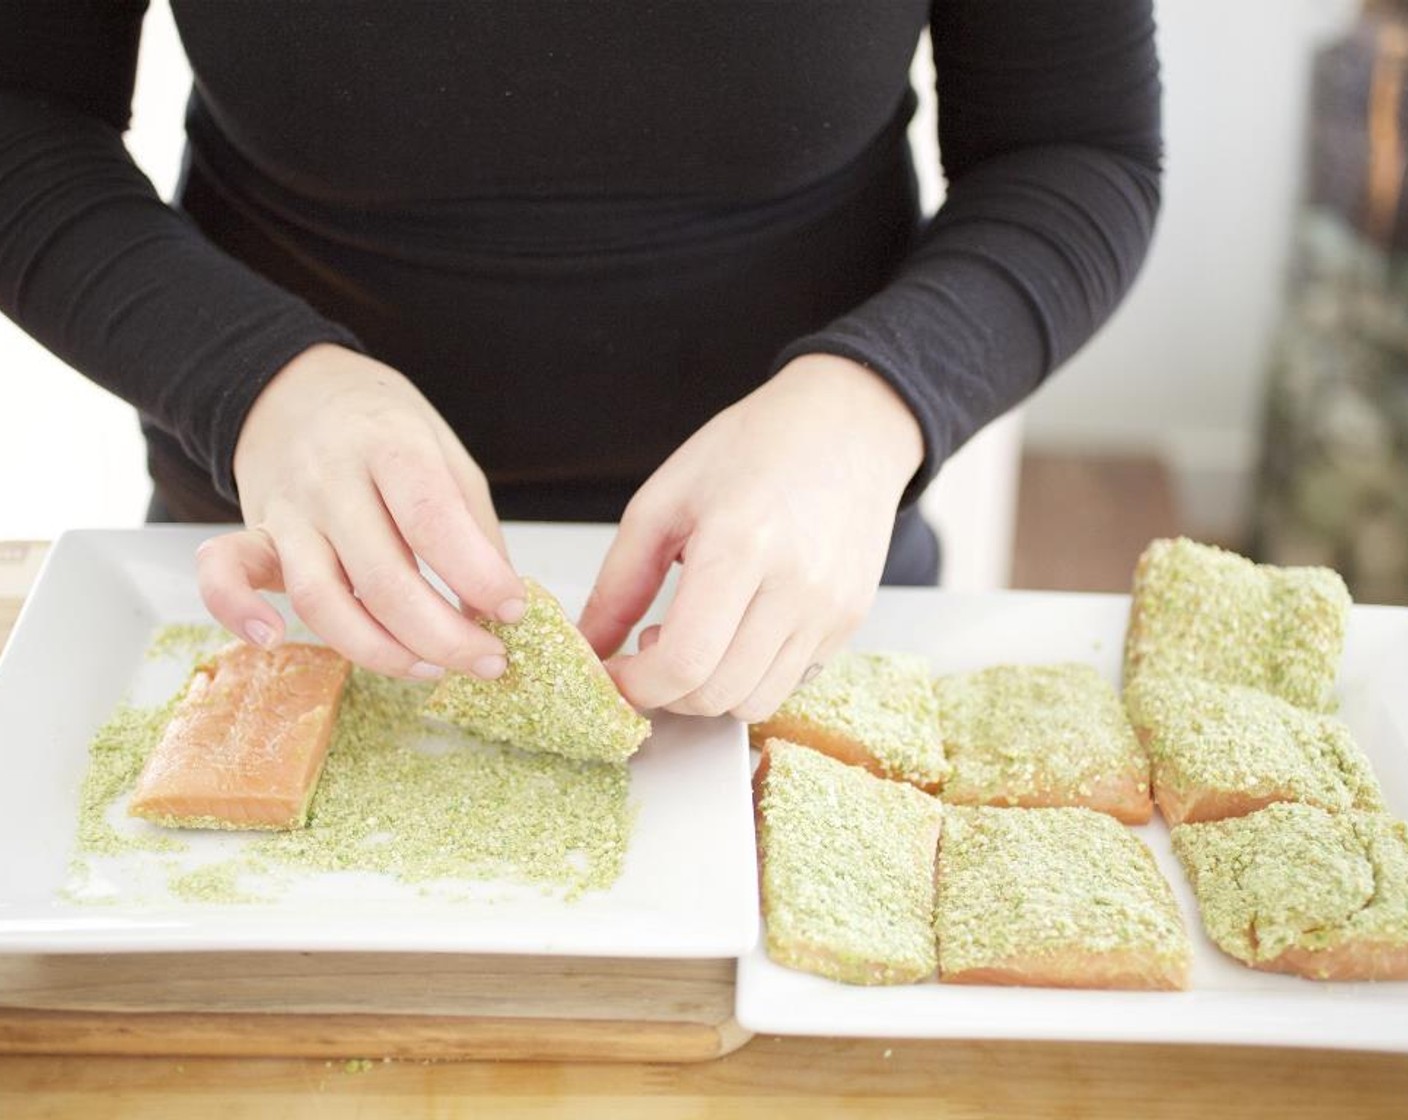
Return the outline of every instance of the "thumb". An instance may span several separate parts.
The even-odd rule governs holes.
[[[679,541],[666,527],[669,522],[638,511],[633,502],[624,515],[579,622],[579,628],[600,657],[606,658],[617,650],[654,600],[679,549]]]

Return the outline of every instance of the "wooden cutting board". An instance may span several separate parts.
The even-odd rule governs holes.
[[[0,955],[0,1053],[31,1053],[433,1059],[456,1058],[676,1062],[706,1061],[734,1051],[751,1037],[734,1019],[734,960],[635,960],[435,954],[223,953],[204,954]],[[2,647],[46,549],[41,543],[0,543],[0,642]]]
[[[0,1053],[61,1053],[352,1058],[459,1058],[679,1062],[709,1060],[737,1049],[751,1036],[733,1021],[734,961],[663,961],[393,954],[235,954],[0,955]]]

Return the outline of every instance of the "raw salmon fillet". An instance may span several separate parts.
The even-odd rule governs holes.
[[[774,739],[765,742],[756,780],[760,884],[768,956],[783,966],[862,986],[919,982],[934,972],[937,957],[933,932],[935,853],[939,844],[943,810],[938,800],[905,783],[885,780],[805,746]]]
[[[1065,663],[1046,665],[998,665],[980,671],[939,677],[934,683],[943,753],[953,770],[939,792],[947,805],[1014,807],[1086,807],[1110,814],[1126,824],[1144,824],[1151,820],[1150,763],[1112,686],[1093,668],[1087,664]]]
[[[1192,950],[1179,907],[1147,846],[1112,816],[1082,807],[1024,808],[945,806],[938,860],[935,918],[940,982],[952,984],[1024,985],[1041,987],[1176,990],[1187,988]]]
[[[1172,844],[1195,892],[1205,930],[1222,951],[1255,969],[1291,973],[1313,980],[1408,981],[1408,824],[1382,813],[1353,810],[1333,813],[1306,803],[1280,802],[1242,817],[1179,826],[1172,830]]]
[[[885,779],[907,782],[929,793],[937,793],[952,770],[943,754],[929,664],[922,656],[899,653],[861,653],[842,650],[816,679],[799,686],[769,719],[749,726],[750,743],[760,750],[772,737],[805,746]]]
[[[327,752],[340,697],[351,670],[350,662],[326,647],[289,643],[266,652],[238,642],[225,648],[197,668],[157,747],[148,759],[131,799],[129,813],[169,827],[282,830],[302,827]]]

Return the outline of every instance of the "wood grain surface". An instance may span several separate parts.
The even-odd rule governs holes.
[[[336,993],[327,973],[297,970],[296,954],[280,965],[312,982],[302,995],[328,1001],[304,1018],[312,1039],[340,1047],[337,1059],[90,1057],[84,1009],[136,995],[153,1007],[144,1023],[119,1012],[103,1026],[168,1030],[187,1045],[236,1052],[229,1017],[240,1019],[240,1038],[256,1037],[269,1018],[251,1010],[231,1010],[210,1036],[212,1018],[181,1011],[220,980],[179,968],[144,993],[132,993],[140,962],[93,958],[84,966],[43,957],[5,966],[6,983],[39,1006],[68,1010],[0,1010],[0,1038],[18,1022],[31,1036],[45,1036],[53,1056],[0,1055],[0,1119],[9,1120],[67,1117],[160,1120],[207,1116],[241,1120],[282,1118],[561,1117],[609,1120],[816,1117],[1032,1118],[1110,1117],[1120,1120],[1219,1120],[1240,1116],[1281,1120],[1401,1120],[1408,1115],[1408,1056],[1343,1052],[1207,1047],[759,1038],[715,1061],[695,1063],[380,1059],[405,1051],[401,1017],[384,1015],[385,1031],[365,1047],[327,1032],[350,996]],[[514,984],[512,967],[480,993],[481,1024],[492,1033],[497,995]],[[399,1006],[414,993],[412,974],[388,969],[386,998]],[[585,1045],[609,1036],[617,1024],[597,1018],[579,1038]],[[246,1006],[260,986],[279,984],[267,973],[246,993],[226,993],[228,1007]],[[238,973],[240,955],[230,955],[220,966]],[[600,979],[609,986],[626,980],[607,969]],[[428,1006],[443,1007],[449,998],[441,993]],[[595,989],[583,987],[578,993],[589,1002]],[[15,605],[0,602],[0,619]],[[355,971],[371,965],[348,958]]]
[[[0,1053],[39,1053],[340,1058],[370,1052],[380,1057],[640,1061],[703,1061],[731,1052],[751,1037],[733,1021],[735,963],[731,960],[670,961],[401,954],[220,954],[0,955]]]
[[[1408,1100],[1408,1062],[1388,1056],[1272,1050],[1059,1044],[895,1042],[760,1038],[719,1061],[691,1065],[504,1062],[422,1063],[373,1061],[365,1072],[338,1062],[284,1060],[0,1058],[0,1115],[9,1120],[55,1117],[160,1120],[356,1117],[360,1120],[467,1117],[569,1117],[578,1120],[779,1120],[792,1117],[1001,1118],[1005,1120],[1068,1120],[1079,1116],[1134,1120],[1218,1120],[1246,1117],[1274,1120],[1402,1120]]]

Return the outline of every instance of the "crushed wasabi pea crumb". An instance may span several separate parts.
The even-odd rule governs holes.
[[[1351,599],[1340,575],[1326,568],[1282,568],[1256,564],[1232,552],[1180,538],[1152,542],[1140,559],[1135,576],[1125,655],[1125,684],[1144,672],[1199,678],[1260,689],[1299,706],[1318,711],[1330,711]]]
[[[937,704],[932,687],[928,660],[917,655],[842,651],[813,680],[795,690],[773,716],[749,730],[756,746],[774,736],[826,750],[829,741],[841,740],[858,745],[879,763],[888,776],[930,789],[937,788],[949,773],[938,731]]]
[[[197,829],[205,831],[245,832],[260,831],[279,831],[283,826],[248,822],[236,824],[227,819],[210,816],[180,816],[149,814],[141,814],[143,819],[167,829]]]
[[[369,1059],[362,1058],[360,1059],[349,1059],[344,1066],[344,1071],[349,1074],[357,1074],[369,1072],[373,1067],[373,1062]]]
[[[1083,805],[1104,811],[1133,810],[1139,798],[1132,794],[1147,794],[1150,766],[1112,686],[1089,665],[1071,663],[1043,666],[998,666],[977,672],[938,678],[934,683],[944,754],[954,770],[942,787],[941,798],[950,804]]]
[[[913,787],[882,779],[804,747],[773,739],[760,804],[763,903],[769,957],[782,964],[858,985],[916,982],[933,973],[936,959],[932,927],[935,854],[942,812],[938,801]]]
[[[120,832],[108,822],[107,815],[114,802],[132,788],[141,772],[148,755],[158,742],[170,718],[175,702],[153,707],[119,706],[110,718],[96,732],[89,748],[89,765],[80,790],[76,853],[80,856],[110,856],[136,850],[173,852],[186,850],[186,844],[176,837],[147,830]]]
[[[1017,809],[948,807],[939,855],[936,925],[941,978],[974,970],[1040,966],[1041,959],[1095,958],[1110,953],[1133,952],[1155,964],[1167,980],[1182,979],[1191,960],[1191,947],[1173,894],[1148,851],[1135,835],[1110,816],[1082,808]]]
[[[1362,943],[1408,949],[1408,826],[1384,814],[1355,812],[1333,814],[1308,804],[1279,803],[1240,818],[1180,826],[1172,831],[1173,847],[1193,887],[1209,938],[1228,954],[1250,965],[1273,961],[1288,950],[1327,951]]]
[[[223,627],[212,623],[178,623],[166,625],[156,630],[145,652],[146,660],[187,659],[204,655],[229,641],[231,636]]]
[[[266,901],[266,897],[238,889],[238,879],[247,870],[241,860],[232,860],[221,863],[206,866],[187,872],[168,877],[168,889],[174,897],[191,902],[222,904],[233,904]]]
[[[634,820],[626,766],[580,762],[556,756],[467,743],[457,736],[435,743],[439,753],[418,749],[428,730],[420,715],[429,686],[384,678],[358,670],[349,680],[306,829],[251,837],[238,857],[197,871],[172,871],[167,887],[179,898],[227,903],[260,901],[287,888],[286,869],[371,871],[411,883],[440,879],[514,881],[562,891],[567,899],[610,887],[621,874]],[[108,813],[132,788],[171,715],[174,702],[154,708],[121,707],[94,738],[81,800],[77,853],[82,855],[119,855],[133,850],[184,851],[188,847],[179,837],[134,824],[122,833],[106,822]],[[88,873],[86,861],[76,857],[71,873],[76,879]],[[245,878],[258,894],[237,890],[237,880]]]
[[[1156,797],[1161,805],[1180,804],[1192,809],[1200,798],[1234,794],[1250,802],[1301,801],[1334,811],[1382,809],[1382,792],[1368,760],[1342,721],[1306,710],[1253,688],[1220,685],[1191,678],[1168,678],[1145,673],[1126,688],[1125,700],[1131,719],[1144,737],[1151,759]]]
[[[625,701],[591,647],[564,614],[556,598],[534,582],[526,579],[526,612],[520,621],[508,625],[486,620],[484,626],[504,642],[509,667],[499,679],[488,681],[456,673],[447,673],[426,704],[427,712],[485,740],[585,761],[621,763],[634,753],[650,733],[650,723]]]
[[[633,820],[628,805],[629,774],[624,766],[576,761],[559,756],[503,748],[455,749],[438,756],[407,748],[404,738],[418,731],[425,686],[396,681],[357,671],[349,683],[330,750],[305,829],[272,835],[254,842],[251,850],[273,861],[320,870],[355,869],[382,872],[410,882],[442,878],[499,879],[566,885],[569,897],[609,887],[620,874]]]

